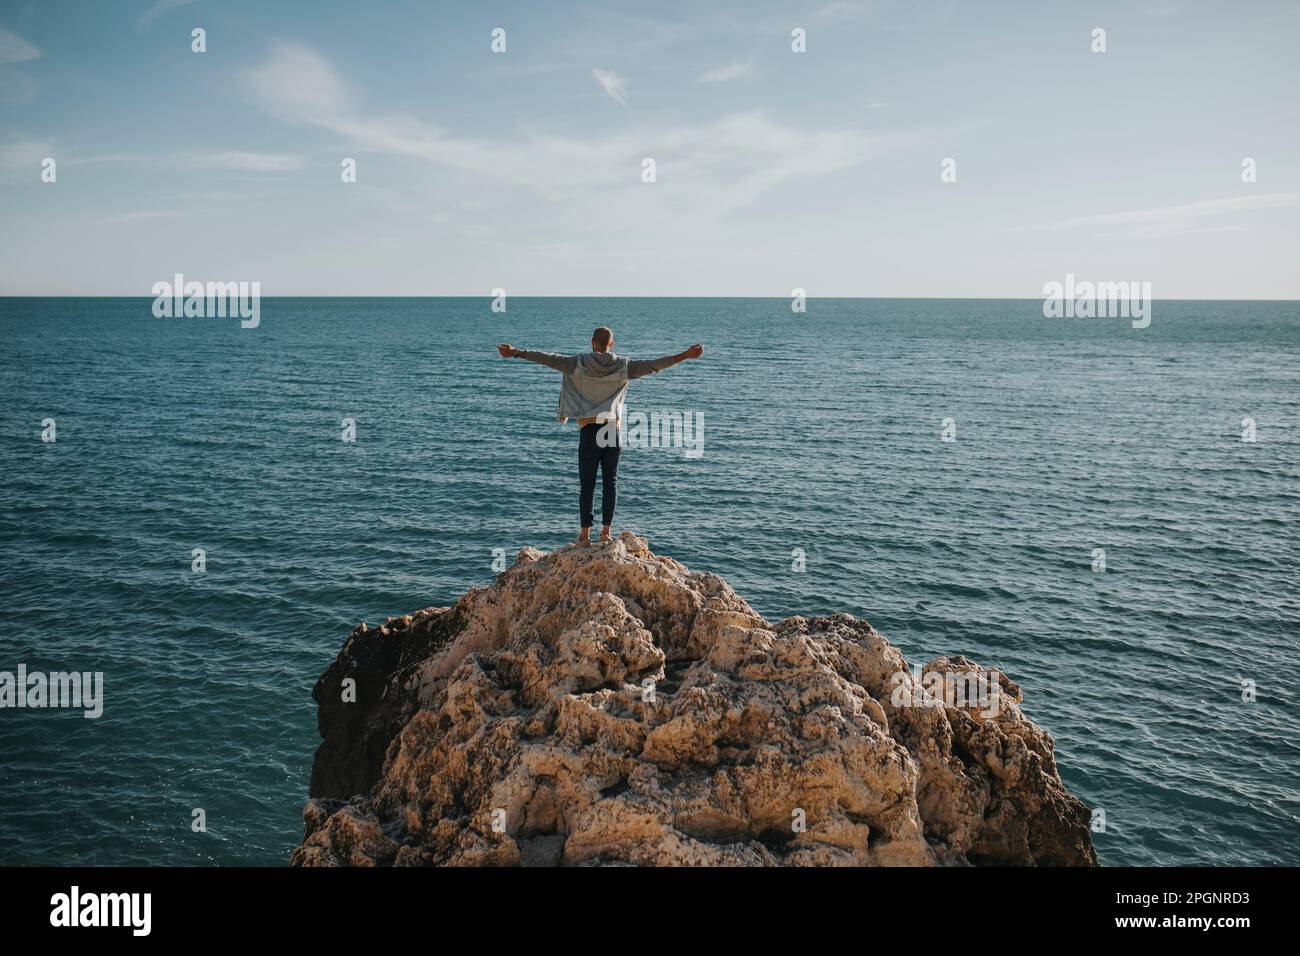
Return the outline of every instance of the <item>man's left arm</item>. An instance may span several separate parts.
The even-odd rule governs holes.
[[[664,370],[687,360],[699,358],[703,352],[703,345],[697,343],[680,353],[655,359],[641,360],[630,360],[628,364],[628,379],[635,379]]]

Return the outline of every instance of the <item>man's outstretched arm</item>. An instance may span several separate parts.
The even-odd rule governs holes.
[[[507,344],[499,344],[497,348],[501,356],[505,358],[517,357],[547,366],[563,373],[573,372],[577,363],[577,357],[548,352],[516,349],[512,346]]]
[[[703,345],[697,343],[680,353],[655,359],[641,360],[631,360],[628,364],[628,379],[634,379],[658,372],[690,359],[697,359],[703,354]]]

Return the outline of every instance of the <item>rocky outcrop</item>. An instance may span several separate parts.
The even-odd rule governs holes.
[[[937,659],[917,673],[869,623],[843,614],[768,623],[715,574],[693,572],[626,532],[610,546],[568,547],[549,555],[528,547],[491,587],[472,590],[450,608],[433,608],[354,632],[315,688],[322,738],[313,769],[303,842],[291,856],[294,865],[1096,865],[1085,806],[1066,792],[1055,767],[1052,738],[1020,713],[1020,687],[997,670],[984,671],[963,657]],[[979,685],[983,696],[953,692]]]

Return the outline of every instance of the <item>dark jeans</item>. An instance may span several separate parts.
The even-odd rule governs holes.
[[[602,472],[602,524],[611,525],[615,509],[617,490],[617,471],[621,449],[617,445],[617,430],[611,430],[615,444],[609,447],[601,447],[597,440],[604,426],[600,424],[591,424],[581,428],[579,452],[580,500],[581,528],[589,528],[593,522],[593,501],[597,469]]]

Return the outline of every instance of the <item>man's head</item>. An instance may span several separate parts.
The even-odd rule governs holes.
[[[595,352],[604,352],[612,349],[614,342],[614,336],[612,330],[607,327],[602,326],[595,330],[592,337],[592,347]]]

